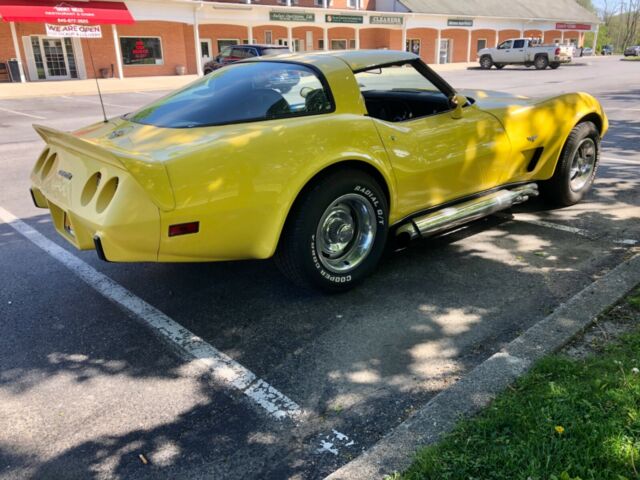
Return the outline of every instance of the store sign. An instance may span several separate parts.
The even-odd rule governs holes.
[[[131,57],[137,59],[145,59],[150,56],[150,52],[148,48],[147,48],[142,40],[137,40],[135,45],[131,52]]]
[[[556,30],[584,30],[588,31],[591,30],[591,25],[587,24],[564,23],[556,23]]]
[[[48,23],[89,25],[87,24],[133,24],[134,20],[124,2],[100,1],[22,0],[0,0],[0,15],[4,21]]]
[[[91,26],[87,25],[66,25],[46,24],[46,35],[49,37],[62,37],[85,38],[102,38],[101,27],[98,25]]]
[[[462,27],[472,27],[473,25],[473,20],[471,19],[448,19],[447,21],[447,25],[449,26]]]
[[[295,13],[287,12],[271,11],[269,13],[271,21],[276,21],[299,22],[315,22],[315,14],[311,13]]]
[[[371,15],[369,19],[370,24],[381,25],[403,25],[403,17],[397,16],[393,16]]]
[[[353,15],[325,15],[325,21],[328,23],[333,23],[354,24],[360,24],[364,23],[363,16]]]

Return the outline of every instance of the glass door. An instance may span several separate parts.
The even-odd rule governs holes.
[[[41,38],[42,51],[44,55],[44,63],[46,79],[51,80],[58,80],[71,78],[69,71],[67,56],[63,39],[59,38]]]
[[[210,39],[201,39],[201,44],[202,62],[203,66],[205,64],[212,59],[212,40]]]
[[[442,64],[449,63],[450,61],[451,41],[448,39],[441,39],[440,43],[439,56],[439,63]]]

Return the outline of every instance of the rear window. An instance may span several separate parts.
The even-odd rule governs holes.
[[[126,116],[126,118],[134,122],[168,128],[189,128],[282,118],[297,116],[327,113],[333,110],[330,94],[316,73],[311,69],[302,65],[280,62],[252,62],[234,64],[222,68],[178,91]]]
[[[284,48],[268,48],[262,49],[262,54],[263,56],[270,55],[276,55],[290,53],[288,47]]]

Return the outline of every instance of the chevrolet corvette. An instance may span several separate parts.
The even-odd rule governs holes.
[[[538,99],[487,91],[457,91],[411,52],[363,50],[259,57],[238,62],[216,71],[134,112],[67,133],[44,126],[34,126],[46,144],[31,173],[31,193],[35,206],[48,209],[58,233],[78,249],[95,249],[101,259],[112,262],[198,262],[274,258],[282,273],[299,285],[331,292],[348,290],[373,272],[389,240],[402,241],[439,234],[540,195],[555,206],[568,206],[580,201],[595,180],[601,140],[609,125],[600,103],[587,93],[573,93]]]

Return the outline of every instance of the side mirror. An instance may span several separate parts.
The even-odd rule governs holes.
[[[467,99],[464,95],[456,94],[452,97],[451,102],[453,109],[451,115],[452,118],[457,119],[462,118],[463,114],[463,107],[469,103]]]

